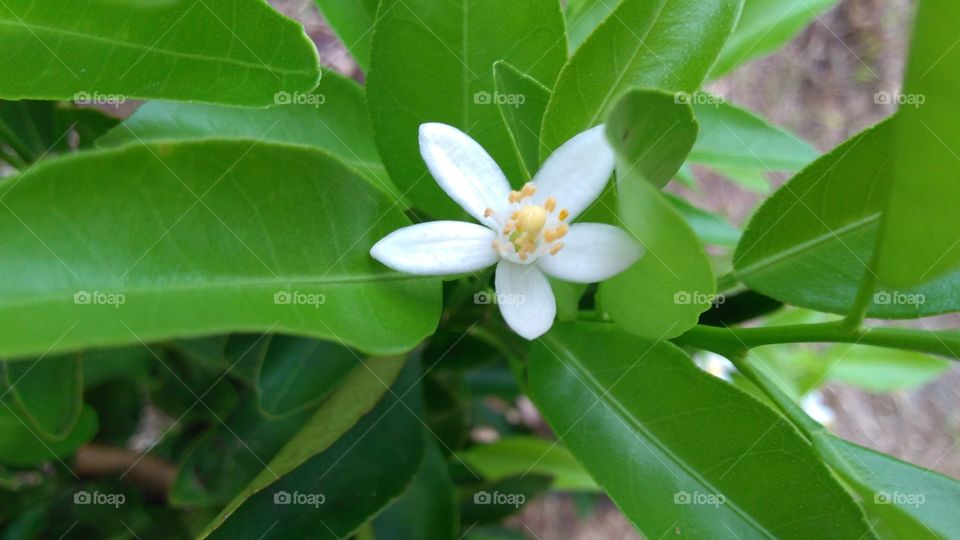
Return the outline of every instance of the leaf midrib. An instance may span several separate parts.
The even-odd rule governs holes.
[[[621,420],[638,431],[675,465],[712,493],[725,493],[703,477],[700,473],[672,451],[634,416],[611,392],[606,391],[601,398]],[[594,388],[604,392],[604,387],[569,350],[560,343],[551,339],[552,343],[560,349],[567,358],[569,362]],[[766,537],[773,539],[777,537],[773,534],[744,510],[731,498],[727,496],[728,506],[748,524]]]
[[[76,39],[94,41],[112,46],[166,55],[170,57],[230,64],[255,70],[268,72],[272,74],[295,75],[314,75],[310,69],[304,70],[283,68],[268,65],[262,62],[250,62],[227,57],[214,57],[201,54],[184,52],[106,38],[101,36],[64,29],[5,19],[0,19],[0,26],[4,26],[25,29],[29,32],[42,32],[68,36]]]

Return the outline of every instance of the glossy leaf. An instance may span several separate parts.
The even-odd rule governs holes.
[[[933,380],[951,368],[951,363],[947,360],[914,352],[857,345],[848,345],[844,344],[835,346],[818,354],[817,360],[827,365],[828,369],[825,375],[828,379],[845,383],[875,392],[888,392],[899,390],[915,389]]]
[[[377,16],[379,0],[316,0],[317,5],[325,20],[338,36],[348,52],[364,70],[368,70],[371,43]]]
[[[11,99],[57,99],[87,101],[156,98],[256,106],[271,104],[277,91],[306,92],[315,87],[319,77],[317,52],[300,25],[280,15],[261,0],[194,2],[187,0],[171,0],[160,2],[118,2],[114,0],[91,0],[79,11],[69,1],[9,0],[0,7],[0,49],[11,52],[0,59],[0,71],[17,74],[0,80],[0,96]]]
[[[420,373],[416,362],[410,362],[383,399],[341,437],[339,433],[321,453],[309,452],[291,472],[276,479],[271,475],[270,487],[251,494],[237,507],[236,500],[217,518],[200,538],[235,538],[239,536],[260,536],[269,532],[283,537],[337,539],[347,537],[395,498],[402,494],[415,478],[424,460],[426,441],[419,416],[422,412],[422,398],[417,383]],[[286,447],[273,461],[285,458],[287,451]],[[266,515],[272,516],[268,521],[262,518]]]
[[[230,515],[250,498],[264,490],[311,459],[327,450],[355,425],[361,418],[370,413],[396,380],[404,365],[403,360],[396,358],[371,359],[353,371],[333,395],[312,412],[310,418],[294,436],[288,439],[281,449],[270,458],[266,465],[226,507],[221,514],[221,518]]]
[[[944,28],[943,23],[960,17],[960,4],[949,2],[926,2],[919,6],[902,94],[885,96],[887,101],[895,99],[903,104],[894,122],[895,130],[891,151],[892,182],[886,207],[877,270],[880,282],[901,289],[937,280],[957,272],[960,267],[960,216],[956,203],[960,198],[960,114],[953,89],[960,85],[960,50],[954,46],[960,37],[955,27]],[[880,101],[884,96],[879,93],[874,99]]]
[[[492,444],[475,446],[459,455],[471,468],[492,481],[508,477],[532,474],[548,476],[553,479],[552,488],[558,490],[583,491],[594,491],[598,489],[596,483],[561,443],[533,437],[516,436],[502,439]]]
[[[10,403],[11,408],[41,437],[48,441],[63,439],[73,430],[80,416],[83,404],[83,375],[81,354],[60,356],[43,356],[35,360],[24,362],[2,362],[2,394]]]
[[[519,71],[508,63],[500,61],[494,64],[495,89],[497,94],[504,97],[497,104],[504,122],[513,141],[525,177],[528,181],[539,169],[539,135],[544,112],[550,97],[550,90],[541,83]]]
[[[428,445],[424,465],[416,479],[406,492],[372,522],[376,540],[404,540],[416,538],[422,540],[460,540],[459,508],[456,502],[454,487],[448,471],[447,462],[436,444]]]
[[[269,415],[281,416],[307,408],[327,398],[358,365],[358,358],[353,351],[336,343],[314,339],[289,336],[274,336],[260,364],[257,376],[257,390],[260,407]]]
[[[670,530],[692,537],[763,537],[790,538],[871,536],[861,511],[796,430],[760,402],[697,368],[681,350],[666,342],[653,342],[632,336],[609,324],[561,323],[532,350],[530,378],[532,396],[555,432],[564,434],[565,444],[633,523],[648,537]],[[644,489],[636,489],[637,477],[643,477]]]
[[[608,17],[619,4],[620,0],[570,0],[567,4],[565,12],[569,51],[573,53],[604,19]]]
[[[287,103],[263,109],[247,109],[214,105],[167,102],[147,102],[119,126],[97,141],[98,146],[110,147],[128,143],[188,139],[246,139],[317,147],[330,153],[396,197],[400,196],[387,175],[376,149],[362,88],[354,82],[332,71],[326,73],[317,89],[307,94],[287,94]]]
[[[727,103],[695,104],[693,109],[700,126],[699,136],[689,156],[690,161],[720,169],[769,172],[778,171],[798,171],[817,158],[818,152],[805,142],[746,110]]]
[[[859,286],[874,256],[880,219],[884,204],[886,175],[890,169],[892,124],[887,122],[856,136],[809,166],[789,181],[762,205],[750,221],[736,252],[734,262],[736,274],[748,286],[766,295],[797,306],[843,314],[850,312]],[[960,309],[960,270],[916,289],[902,290],[879,288],[871,299],[867,316],[883,318],[913,318]]]
[[[387,198],[329,156],[310,149],[240,140],[126,146],[116,150],[81,154],[38,165],[22,177],[13,177],[0,185],[5,207],[0,212],[0,264],[6,277],[0,284],[0,355],[20,356],[95,346],[130,344],[233,330],[286,332],[337,340],[373,354],[407,351],[435,328],[439,308],[439,284],[434,280],[402,276],[388,271],[368,256],[370,246],[390,231],[409,223]],[[61,216],[70,216],[70,228],[65,228]]]
[[[65,459],[83,445],[91,440],[97,432],[98,427],[97,416],[94,410],[88,406],[83,408],[75,425],[66,437],[57,441],[44,441],[28,425],[22,417],[7,406],[0,404],[0,463],[21,467],[29,467],[48,462],[55,462],[59,459]]]
[[[663,0],[655,3],[645,0],[623,0],[617,8],[589,37],[566,64],[557,80],[543,123],[541,153],[542,158],[574,135],[602,122],[620,94],[631,87],[659,88],[664,90],[692,92],[697,89],[734,25],[743,0]]]
[[[710,78],[717,78],[729,72],[738,66],[755,58],[774,52],[791,40],[804,28],[833,6],[837,4],[837,0],[745,0],[743,10],[738,23],[733,33],[710,72]]]
[[[718,214],[696,207],[680,197],[665,193],[666,198],[685,219],[690,227],[704,244],[710,244],[728,247],[735,247],[741,236],[741,232],[728,222],[726,218]]]
[[[677,336],[696,324],[699,314],[709,307],[715,286],[713,273],[703,248],[685,220],[648,179],[647,173],[660,182],[670,178],[676,172],[695,136],[695,128],[677,128],[680,142],[661,143],[664,132],[662,118],[676,123],[677,109],[683,110],[687,105],[678,106],[664,94],[652,93],[657,99],[636,101],[646,103],[652,108],[634,109],[628,105],[625,110],[635,110],[638,114],[634,117],[617,116],[608,124],[607,135],[618,156],[617,224],[629,232],[644,248],[644,253],[636,263],[624,272],[601,284],[599,291],[600,303],[613,319],[633,333],[653,339],[663,339]],[[627,96],[624,104],[632,103],[630,96],[645,96],[644,91]]]
[[[437,2],[433,0],[383,0],[374,35],[367,93],[378,147],[387,169],[401,191],[407,194],[414,205],[439,218],[462,217],[463,213],[430,176],[419,152],[418,128],[424,122],[441,122],[457,127],[475,138],[499,164],[509,179],[518,185],[522,183],[521,167],[495,101],[497,97],[492,66],[496,61],[503,60],[544,85],[551,86],[566,56],[563,19],[558,3],[553,0],[531,0],[520,2],[509,0],[468,0],[461,2]],[[518,46],[516,36],[523,36],[522,44]]]

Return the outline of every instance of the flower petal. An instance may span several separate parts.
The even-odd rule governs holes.
[[[538,190],[533,198],[534,202],[541,204],[550,196],[556,197],[558,207],[568,209],[572,220],[590,206],[601,194],[615,168],[615,157],[613,151],[605,137],[604,125],[600,125],[577,135],[565,143],[550,155],[533,179]]]
[[[420,126],[419,135],[421,154],[430,171],[442,189],[467,212],[482,223],[497,227],[496,221],[483,215],[488,207],[499,211],[507,206],[510,189],[510,185],[498,165],[480,145],[465,133],[451,126],[438,123],[427,123]]]
[[[409,274],[437,276],[477,271],[493,265],[498,258],[491,245],[497,234],[491,230],[477,224],[455,221],[436,221],[408,226],[397,230],[384,237],[371,248],[371,256],[392,269]]]
[[[587,223],[578,223],[571,226],[568,233],[562,240],[564,247],[555,255],[545,254],[536,263],[546,274],[564,281],[579,283],[593,283],[605,280],[623,271],[633,264],[642,254],[642,248],[628,233],[617,227],[605,224]]]
[[[523,265],[501,260],[497,267],[495,280],[497,299],[501,313],[508,325],[519,335],[529,340],[533,340],[547,332],[552,325],[556,314],[556,305],[554,295],[546,276],[533,264]]]

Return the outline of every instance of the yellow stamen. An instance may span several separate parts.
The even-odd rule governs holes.
[[[546,230],[543,235],[544,239],[547,243],[551,243],[557,239],[557,238],[556,234],[554,230]]]
[[[555,210],[557,201],[556,201],[555,197],[550,196],[546,201],[545,200],[544,206],[547,211],[551,213]]]
[[[554,244],[551,248],[549,252],[551,256],[553,256],[557,254],[564,246],[565,245],[561,242]]]
[[[559,215],[558,214],[558,219],[562,221],[566,220],[569,216],[569,211],[566,209],[561,209]]]
[[[555,230],[555,234],[557,239],[563,238],[569,230],[569,226],[565,223],[561,223]]]
[[[493,209],[488,207],[489,208],[486,208],[483,215],[488,218],[492,216],[493,212]]]
[[[517,203],[521,200],[522,196],[521,192],[515,191],[511,191],[508,198],[509,202],[513,204]]]
[[[521,192],[524,197],[529,197],[535,194],[536,190],[536,186],[532,183],[528,182],[523,187]]]

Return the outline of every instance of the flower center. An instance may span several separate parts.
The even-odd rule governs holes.
[[[520,191],[511,191],[509,195],[509,218],[505,222],[498,238],[493,241],[493,248],[500,257],[523,264],[532,263],[544,254],[556,255],[563,247],[563,243],[558,241],[568,233],[569,226],[565,221],[569,216],[567,209],[561,209],[557,212],[557,200],[553,197],[549,197],[542,204],[533,204],[530,199],[536,193],[536,185],[527,182]],[[484,213],[488,218],[494,214],[493,210],[488,208]]]

